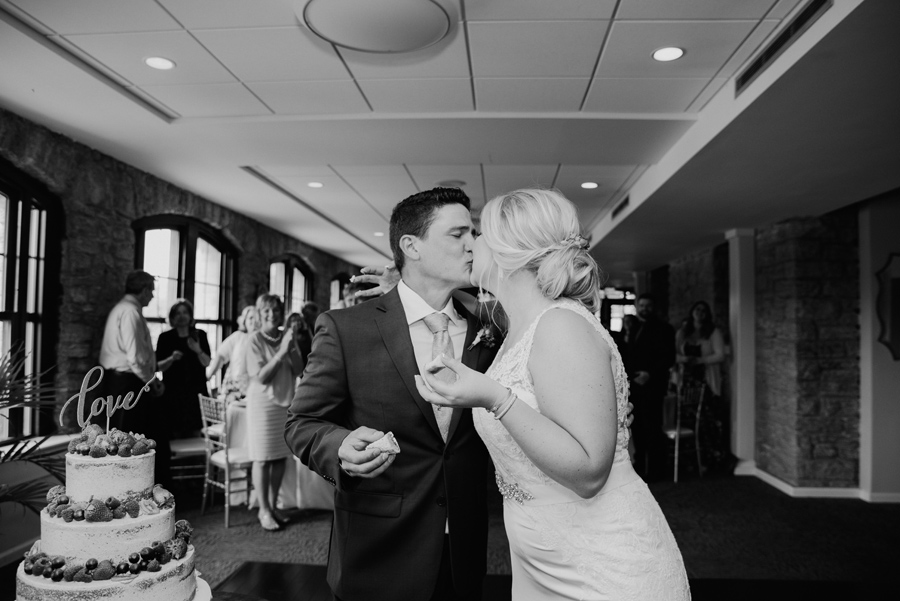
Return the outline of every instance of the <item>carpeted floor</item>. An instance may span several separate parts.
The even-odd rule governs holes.
[[[897,583],[900,577],[896,567],[896,545],[900,537],[900,504],[872,504],[857,500],[833,499],[793,499],[753,477],[688,479],[676,484],[667,481],[650,485],[668,520],[683,554],[692,587],[707,587],[713,592],[704,598],[718,598],[715,587],[727,582],[751,592],[754,582],[783,581],[785,588],[797,583],[805,593],[793,596],[806,597],[810,590],[809,583],[835,583],[836,590],[843,590],[836,583]],[[194,526],[198,569],[214,588],[246,561],[319,565],[326,564],[331,514],[325,511],[293,511],[291,524],[278,533],[264,532],[259,526],[254,513],[238,506],[232,509],[231,528],[225,529],[221,502],[203,516],[199,510],[199,487],[176,491],[178,516],[188,519]],[[488,571],[492,574],[509,574],[508,549],[502,522],[499,494],[491,497]],[[14,564],[0,569],[0,601],[14,598]]]
[[[882,582],[900,580],[896,567],[896,544],[900,537],[900,504],[871,504],[856,500],[830,499],[793,499],[753,477],[689,479],[679,483],[661,482],[650,486],[667,517],[684,556],[689,578],[698,579]],[[325,565],[331,519],[327,511],[294,511],[292,523],[280,532],[268,533],[259,528],[255,513],[239,507],[232,510],[232,527],[225,530],[221,504],[205,515],[180,500],[179,516],[188,518],[195,527],[195,542],[198,552],[198,568],[213,587],[227,577],[244,561]],[[492,498],[488,573],[509,574],[509,561],[498,496]]]

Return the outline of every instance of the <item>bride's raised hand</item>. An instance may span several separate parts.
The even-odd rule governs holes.
[[[442,354],[437,362],[442,364],[448,370],[456,374],[456,379],[452,382],[447,382],[437,378],[434,373],[441,370],[440,365],[435,365],[436,369],[426,370],[424,374],[415,376],[417,389],[422,397],[434,405],[459,408],[480,407],[486,408],[493,407],[497,401],[504,398],[507,394],[507,389],[478,371],[470,369],[457,359]]]

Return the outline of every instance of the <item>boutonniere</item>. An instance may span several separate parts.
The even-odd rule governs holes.
[[[486,348],[492,348],[496,343],[496,339],[492,328],[490,325],[486,324],[478,331],[473,341],[466,349],[468,351],[472,350],[479,343]]]

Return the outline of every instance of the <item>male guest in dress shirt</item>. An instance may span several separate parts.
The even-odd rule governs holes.
[[[114,398],[133,392],[136,396],[144,385],[150,382],[151,394],[143,393],[139,403],[128,411],[120,409],[112,417],[111,426],[127,432],[132,431],[157,440],[156,459],[156,477],[159,482],[167,482],[169,461],[168,435],[161,435],[164,431],[165,416],[155,400],[163,391],[163,383],[154,377],[157,367],[157,363],[150,333],[142,311],[153,299],[155,287],[154,277],[145,271],[137,270],[127,274],[125,288],[126,294],[112,309],[106,321],[99,359],[105,373],[103,379],[103,394]],[[93,417],[94,422],[106,427],[106,416]]]
[[[658,479],[664,474],[666,460],[665,451],[666,442],[662,431],[663,421],[663,402],[669,382],[669,369],[675,364],[675,341],[673,328],[655,315],[654,297],[646,293],[640,295],[635,302],[637,318],[636,330],[629,333],[623,358],[631,384],[630,388],[635,418],[633,428],[633,435],[635,447],[635,470],[647,480]]]
[[[288,413],[285,440],[302,462],[337,487],[327,577],[336,598],[346,601],[379,600],[480,599],[486,564],[487,522],[486,493],[488,454],[474,429],[470,409],[437,410],[419,396],[413,379],[431,359],[434,336],[422,318],[441,312],[449,318],[448,331],[454,354],[473,369],[486,370],[499,347],[473,343],[480,323],[450,296],[457,288],[469,286],[474,237],[467,196],[459,189],[437,188],[408,197],[393,209],[390,225],[391,248],[403,281],[384,296],[346,309],[327,312],[320,317],[307,367]],[[365,447],[391,430],[402,451],[397,455],[383,454]]]

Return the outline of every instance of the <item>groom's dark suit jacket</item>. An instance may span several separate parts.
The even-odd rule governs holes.
[[[447,519],[454,586],[459,591],[480,590],[486,567],[487,522],[486,493],[488,458],[486,450],[475,431],[470,410],[455,410],[446,446],[440,435],[431,405],[422,399],[415,388],[414,375],[419,373],[404,311],[396,288],[382,297],[347,309],[323,313],[317,321],[314,342],[304,375],[289,409],[285,438],[290,448],[301,461],[336,487],[334,519],[331,535],[327,579],[335,594],[346,601],[369,600],[429,599],[437,579]],[[339,468],[338,448],[345,437],[360,425],[395,434],[402,451],[384,473],[373,479],[350,477]],[[498,350],[480,344],[463,352],[462,361],[470,367],[485,372]],[[469,323],[464,349],[470,347],[480,325],[460,304],[455,308]]]

